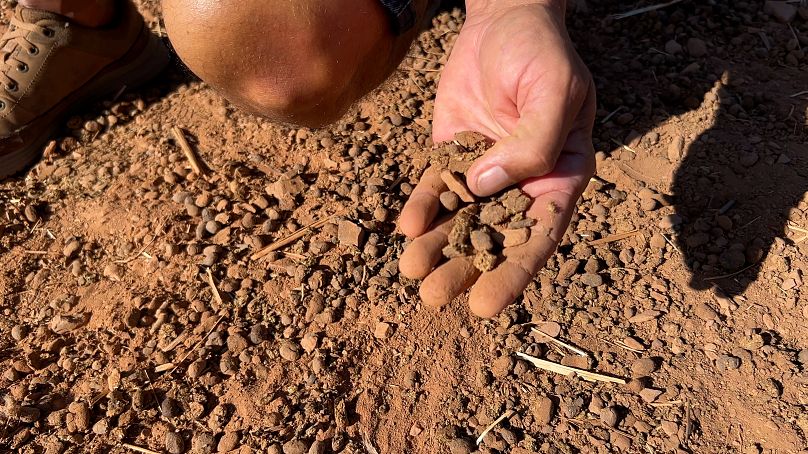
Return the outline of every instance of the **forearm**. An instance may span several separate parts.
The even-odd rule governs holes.
[[[471,15],[481,13],[493,12],[504,9],[532,4],[541,4],[555,9],[563,16],[566,10],[567,0],[466,0],[467,13]]]

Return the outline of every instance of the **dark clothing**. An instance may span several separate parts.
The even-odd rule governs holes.
[[[399,35],[409,31],[415,24],[416,15],[412,4],[412,0],[379,0],[390,15],[394,32]]]

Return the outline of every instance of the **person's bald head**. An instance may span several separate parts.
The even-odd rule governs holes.
[[[385,12],[377,0],[164,0],[163,9],[167,32],[179,56],[191,70],[233,102],[272,119],[309,126],[319,126],[337,119],[355,102],[385,80],[395,68],[409,45],[393,35]]]

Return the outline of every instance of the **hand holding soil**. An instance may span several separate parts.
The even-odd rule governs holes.
[[[474,264],[475,257],[464,255],[452,258],[438,266],[457,219],[435,221],[440,207],[441,196],[448,188],[437,167],[426,171],[402,212],[400,227],[406,235],[416,238],[405,252],[400,263],[402,273],[411,278],[424,279],[420,292],[425,304],[443,306],[472,286],[469,303],[476,315],[487,317],[495,315],[519,296],[553,252],[567,227],[576,202],[594,172],[594,154],[591,139],[595,110],[595,94],[590,75],[571,44],[564,28],[563,14],[552,6],[534,4],[514,7],[469,8],[469,15],[442,75],[436,99],[433,132],[434,142],[449,141],[460,131],[476,131],[497,142],[465,171],[469,191],[478,196],[489,196],[517,185],[532,202],[524,217],[535,220],[526,243],[504,247],[495,267],[482,273]],[[519,42],[519,52],[501,52]]]
[[[487,318],[495,315],[519,296],[555,249],[569,221],[576,199],[554,189],[566,175],[557,171],[544,178],[530,181],[520,187],[503,191],[490,197],[478,198],[469,192],[462,172],[469,167],[468,155],[480,155],[488,147],[481,135],[462,133],[455,142],[438,145],[431,158],[431,165],[425,172],[404,209],[400,224],[405,233],[412,236],[412,226],[438,219],[433,227],[413,240],[401,257],[400,270],[406,277],[423,280],[420,290],[421,299],[427,304],[436,307],[444,306],[471,287],[469,302],[473,313]]]

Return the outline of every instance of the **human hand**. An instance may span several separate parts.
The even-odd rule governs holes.
[[[558,0],[469,1],[467,19],[441,76],[433,120],[433,138],[435,142],[451,140],[455,133],[468,130],[479,132],[496,141],[495,145],[468,170],[467,185],[477,196],[488,196],[517,183],[535,201],[527,214],[538,221],[528,243],[503,250],[505,260],[491,271],[480,274],[466,257],[452,259],[435,268],[442,258],[441,250],[446,244],[452,221],[446,220],[431,228],[439,209],[438,195],[446,188],[435,171],[427,170],[405,206],[400,219],[400,228],[408,237],[415,238],[401,257],[400,270],[407,278],[424,279],[420,291],[422,301],[433,306],[443,306],[473,285],[469,298],[471,310],[482,318],[494,316],[519,296],[553,252],[568,226],[575,204],[596,169],[591,137],[595,113],[595,89],[588,71],[574,49],[565,29],[563,6]]]

